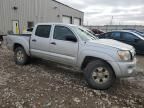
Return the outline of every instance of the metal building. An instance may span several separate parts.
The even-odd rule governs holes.
[[[44,22],[60,22],[73,24],[82,25],[83,23],[83,21],[84,13],[78,10],[68,6],[55,0],[0,0],[0,35],[2,34],[6,34],[11,32],[16,33],[22,33],[22,31],[33,26],[37,23]]]

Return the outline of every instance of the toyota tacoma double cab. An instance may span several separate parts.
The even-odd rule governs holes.
[[[19,65],[23,65],[27,64],[31,57],[35,57],[56,62],[65,65],[70,66],[83,72],[85,78],[89,86],[95,89],[99,89],[102,90],[110,88],[114,83],[117,78],[127,77],[131,76],[132,73],[135,72],[136,63],[135,50],[132,46],[110,39],[99,39],[97,38],[92,34],[86,31],[86,29],[80,26],[58,23],[38,23],[34,28],[32,34],[14,35],[9,35],[5,37],[6,43],[8,48],[14,51],[14,57],[15,63]]]

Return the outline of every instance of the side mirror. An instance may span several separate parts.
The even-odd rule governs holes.
[[[67,37],[66,35],[66,40],[69,41],[73,42],[77,42],[77,38],[74,36],[68,35]]]

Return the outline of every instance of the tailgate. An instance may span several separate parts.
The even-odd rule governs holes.
[[[4,36],[3,39],[3,44],[9,48],[7,49],[12,49],[12,43],[13,43],[11,39],[10,40],[9,36]]]

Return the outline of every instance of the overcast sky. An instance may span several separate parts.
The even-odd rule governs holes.
[[[93,25],[104,25],[109,24],[111,23],[112,15],[113,17],[112,23],[115,24],[129,24],[136,25],[134,24],[140,25],[144,25],[144,0],[57,0],[63,3],[73,7],[74,8],[78,9],[84,12],[85,13],[84,20],[84,24]]]

